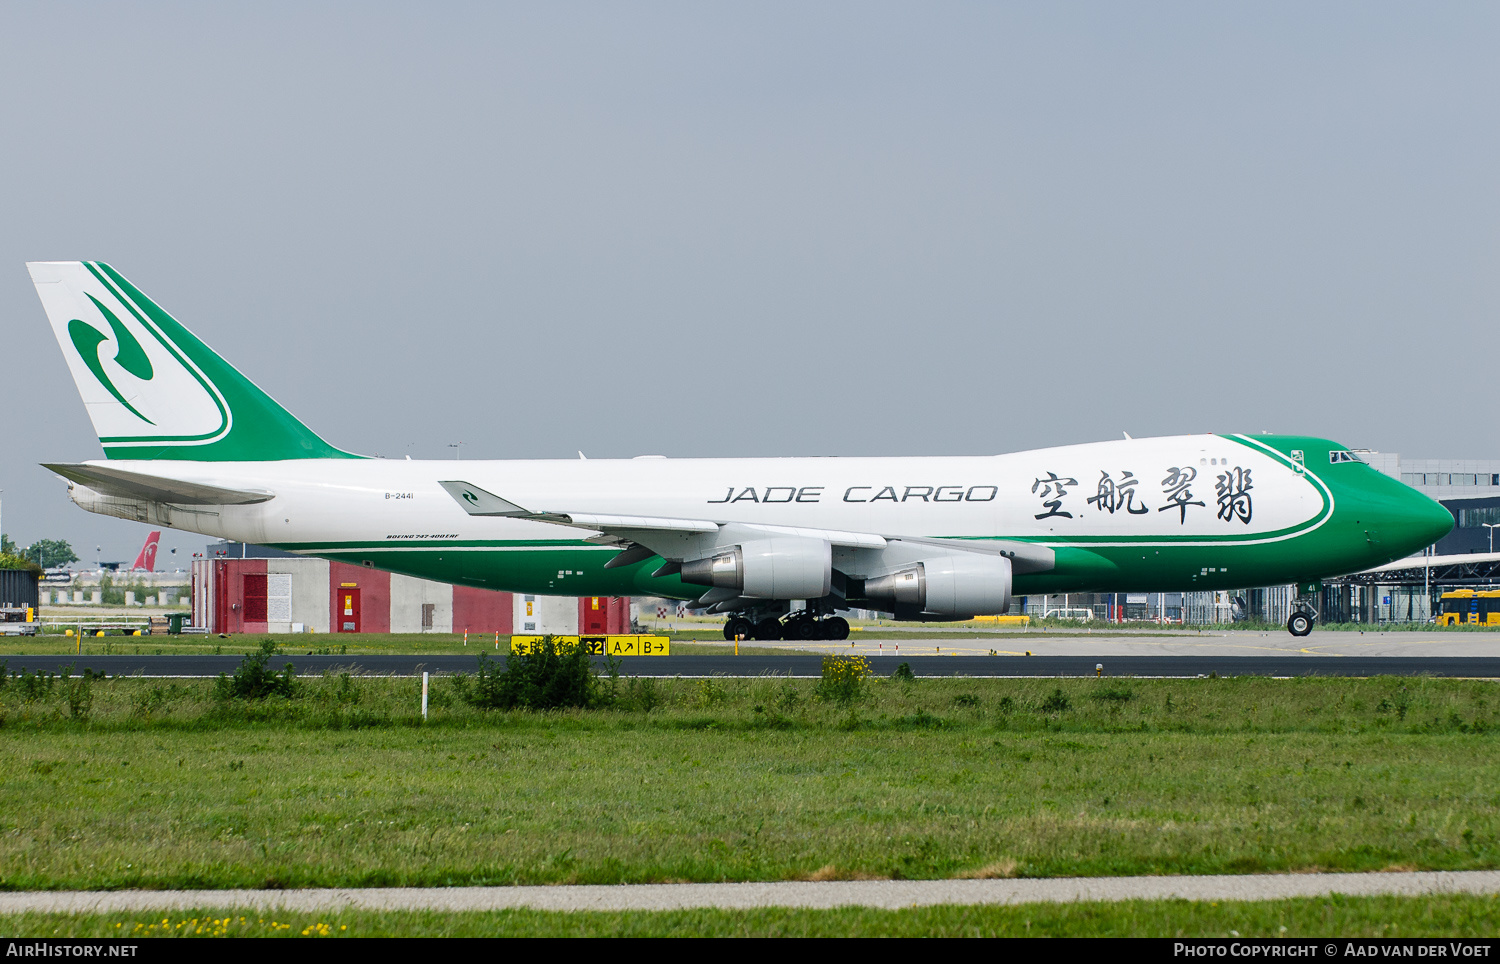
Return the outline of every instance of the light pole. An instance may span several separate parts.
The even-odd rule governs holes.
[[[1431,551],[1433,547],[1424,548],[1424,596],[1426,600],[1427,614],[1427,619],[1431,620],[1432,616],[1430,581]]]
[[[462,442],[456,443],[449,443],[447,447],[454,448],[455,450],[455,460],[459,460]]]
[[[1480,524],[1489,530],[1489,550],[1492,554],[1494,552],[1493,541],[1493,531],[1500,523],[1493,524],[1482,523]]]

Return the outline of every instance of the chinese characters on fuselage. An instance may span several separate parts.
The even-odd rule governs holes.
[[[1218,476],[1216,486],[1219,520],[1230,521],[1237,517],[1246,524],[1250,522],[1252,514],[1252,504],[1249,492],[1252,488],[1251,479],[1251,471],[1237,466]]]
[[[1168,473],[1161,483],[1163,493],[1167,500],[1167,504],[1159,508],[1159,513],[1175,508],[1180,510],[1180,524],[1185,524],[1188,506],[1204,507],[1205,503],[1193,500],[1190,484],[1196,479],[1196,469],[1189,467],[1175,467],[1168,468]]]
[[[1112,515],[1121,510],[1130,515],[1143,515],[1151,511],[1140,494],[1139,480],[1133,471],[1119,470],[1117,478],[1101,468],[1096,494],[1085,499],[1085,503]],[[1251,471],[1237,466],[1217,476],[1217,519],[1224,521],[1239,521],[1248,525],[1252,518]],[[1165,504],[1158,507],[1157,512],[1179,511],[1179,525],[1185,525],[1190,507],[1206,508],[1206,502],[1196,498],[1192,488],[1196,481],[1197,470],[1189,466],[1173,466],[1165,469],[1160,485]],[[1033,514],[1036,519],[1075,517],[1063,507],[1069,487],[1078,485],[1076,479],[1049,470],[1045,476],[1036,478],[1031,488],[1031,493],[1041,499],[1045,512]]]
[[[1048,472],[1048,477],[1044,479],[1038,478],[1031,488],[1032,493],[1038,495],[1044,500],[1043,505],[1048,511],[1034,516],[1038,520],[1051,517],[1073,518],[1072,514],[1061,510],[1062,500],[1067,494],[1066,486],[1077,486],[1077,479],[1060,477],[1054,472]]]
[[[1135,488],[1139,482],[1130,471],[1122,471],[1118,482],[1111,478],[1109,473],[1101,470],[1101,477],[1099,481],[1096,495],[1087,499],[1088,503],[1095,505],[1097,509],[1114,514],[1117,509],[1123,508],[1130,514],[1144,514],[1150,511],[1145,505],[1135,506],[1134,501],[1136,494]]]

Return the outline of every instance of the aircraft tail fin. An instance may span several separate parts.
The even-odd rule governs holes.
[[[138,555],[132,565],[132,571],[138,570],[153,571],[161,534],[161,530],[153,530],[149,534]]]
[[[108,265],[101,262],[35,262],[27,266],[107,458],[144,460],[247,461],[356,457],[325,442]]]

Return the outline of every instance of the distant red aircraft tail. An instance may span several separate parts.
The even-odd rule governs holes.
[[[153,571],[161,532],[159,530],[150,532],[132,566],[132,570],[140,570]]]

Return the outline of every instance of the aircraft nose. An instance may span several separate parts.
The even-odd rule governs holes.
[[[1362,528],[1367,520],[1375,525],[1364,534],[1370,541],[1372,556],[1382,556],[1387,561],[1423,551],[1445,536],[1453,529],[1455,522],[1453,514],[1437,502],[1407,485],[1383,477],[1378,479],[1379,489],[1369,491],[1372,498],[1362,506],[1356,498],[1346,499],[1344,506],[1356,514]]]
[[[1392,542],[1399,542],[1399,549],[1406,553],[1419,552],[1432,545],[1449,533],[1454,526],[1454,517],[1450,511],[1437,502],[1414,490],[1408,489],[1394,500],[1386,524]]]
[[[1431,545],[1447,535],[1454,527],[1455,521],[1451,512],[1439,503],[1419,493],[1415,493],[1417,499],[1426,504],[1421,507],[1418,523],[1413,527],[1423,534],[1423,546]]]

